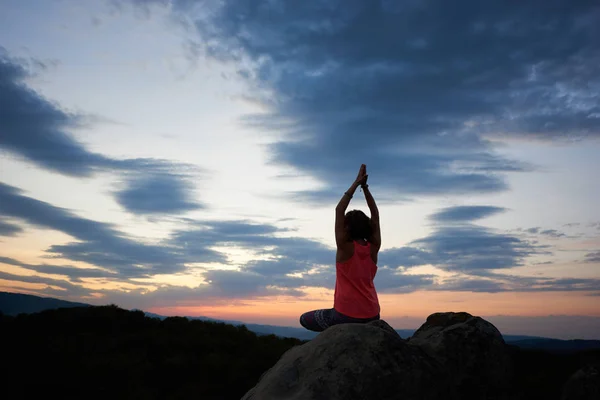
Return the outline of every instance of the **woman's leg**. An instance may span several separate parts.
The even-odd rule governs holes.
[[[307,312],[301,315],[300,320],[300,324],[305,328],[309,330],[317,332],[321,332],[333,325],[333,309],[320,309]]]
[[[331,326],[346,323],[366,323],[371,321],[380,319],[380,315],[370,318],[364,318],[360,319],[347,316],[338,312],[333,308],[331,309],[322,309],[310,311],[303,314],[300,318],[300,322],[303,327],[309,330],[317,332],[321,332]]]
[[[380,315],[379,314],[373,317],[367,318],[356,318],[348,316],[345,315],[335,310],[333,310],[333,316],[332,314],[333,324],[350,323],[367,323],[375,320],[379,320],[380,319]]]

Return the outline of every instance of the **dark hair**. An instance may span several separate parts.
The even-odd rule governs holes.
[[[346,213],[345,218],[345,224],[347,235],[350,240],[359,240],[364,239],[370,241],[372,233],[371,221],[369,217],[363,212],[359,210],[353,210]]]

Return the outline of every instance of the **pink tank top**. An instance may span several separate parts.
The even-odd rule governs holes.
[[[377,271],[377,266],[373,261],[371,257],[371,247],[370,242],[363,246],[354,241],[354,253],[350,259],[344,262],[336,262],[336,279],[334,299],[334,309],[339,312],[347,316],[355,318],[370,318],[376,316],[380,313],[380,307],[377,294],[373,281]]]

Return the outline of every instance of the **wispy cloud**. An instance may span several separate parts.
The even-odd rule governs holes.
[[[99,267],[101,270],[84,269],[43,265],[32,265],[6,258],[2,262],[41,272],[65,275],[76,279],[86,277],[102,277],[120,280],[149,277],[159,274],[173,274],[187,271],[186,264],[207,263],[231,264],[227,255],[213,248],[222,246],[239,247],[255,252],[259,258],[270,257],[276,265],[271,271],[257,260],[244,265],[240,271],[225,272],[209,269],[200,270],[201,276],[219,286],[224,291],[231,284],[232,293],[239,289],[235,273],[249,278],[245,281],[251,286],[261,279],[265,288],[275,286],[279,281],[282,287],[296,287],[307,286],[303,280],[291,280],[285,275],[296,272],[306,272],[321,265],[331,264],[335,252],[317,241],[296,237],[278,237],[274,235],[288,231],[268,224],[258,224],[247,221],[188,221],[187,226],[182,226],[160,244],[146,244],[128,236],[112,225],[80,217],[69,211],[24,195],[17,188],[0,183],[0,216],[6,216],[23,221],[31,225],[63,232],[76,240],[65,244],[50,246],[45,252],[52,257],[83,262]]]
[[[600,263],[600,251],[596,252],[594,252],[586,254],[585,258],[585,262],[592,263]]]
[[[445,280],[443,284],[436,285],[430,289],[435,290],[454,291],[469,292],[474,292],[497,293],[511,290],[511,288],[499,280],[471,278],[457,277],[455,278]]]
[[[516,231],[525,233],[529,235],[540,237],[551,238],[555,239],[562,238],[572,238],[579,237],[576,235],[568,235],[556,229],[546,229],[539,227],[533,227],[531,228],[527,228],[525,229],[521,228],[517,228]]]
[[[495,293],[502,292],[581,291],[592,292],[600,290],[600,279],[557,278],[511,274],[511,269],[527,265],[530,257],[541,254],[552,255],[552,246],[541,245],[536,241],[506,232],[502,232],[470,223],[472,221],[506,210],[500,207],[478,206],[458,206],[441,209],[428,217],[435,222],[433,232],[422,238],[411,241],[406,246],[382,251],[380,258],[380,265],[393,269],[404,271],[415,267],[430,265],[453,274],[449,277],[424,277],[421,288],[427,290],[483,292]],[[568,236],[556,230],[536,227],[516,230],[532,235],[556,238],[564,238]],[[600,254],[590,252],[586,257],[586,262],[600,262]],[[498,270],[506,271],[501,274]]]
[[[78,293],[92,293],[83,287],[82,278],[101,278],[116,282],[158,274],[191,272],[184,264],[202,261],[233,265],[227,255],[211,249],[216,246],[228,246],[253,251],[255,258],[234,269],[194,268],[193,273],[205,282],[192,289],[170,285],[158,285],[155,290],[141,288],[128,294],[120,290],[97,290],[93,292],[132,302],[136,297],[145,304],[167,301],[161,305],[205,299],[215,302],[281,295],[303,297],[305,288],[333,289],[335,281],[334,249],[307,238],[277,236],[290,231],[267,224],[260,224],[247,221],[187,221],[187,226],[176,231],[161,245],[146,245],[127,237],[109,225],[80,218],[70,212],[21,195],[15,188],[3,185],[0,191],[0,214],[25,220],[30,224],[58,230],[75,237],[80,242],[49,247],[48,252],[63,258],[91,263],[100,267],[83,269],[67,265],[32,265],[5,257],[0,258],[0,262],[45,274],[66,276],[67,281],[6,275],[9,280],[34,283],[46,283],[61,290],[82,284]],[[493,271],[523,265],[527,257],[548,250],[516,237],[471,224],[455,225],[452,217],[450,226],[439,225],[430,235],[412,242],[405,247],[382,250],[375,283],[381,293],[406,293],[419,290],[485,292],[600,291],[600,279],[554,278],[519,276]],[[415,274],[408,271],[411,267],[431,265],[451,273],[450,277],[442,278],[434,274]]]
[[[27,86],[25,81],[31,74],[22,60],[16,60],[10,57],[5,49],[0,47],[0,130],[0,147],[5,149],[43,168],[70,176],[89,177],[99,171],[116,173],[124,178],[124,185],[116,194],[117,201],[130,212],[139,214],[178,213],[199,208],[203,205],[194,199],[192,188],[186,176],[193,172],[197,172],[198,168],[164,160],[148,159],[114,159],[90,151],[72,135],[72,131],[77,128],[85,127],[89,118],[66,110]]]
[[[68,265],[64,266],[60,266],[44,264],[31,264],[23,263],[17,260],[7,257],[0,257],[0,263],[16,266],[25,269],[45,274],[58,275],[64,276],[72,282],[81,282],[81,278],[104,278],[115,279],[122,278],[117,273],[102,269],[96,268],[80,268]]]
[[[588,278],[555,278],[535,276],[513,275],[509,273],[498,273],[486,271],[475,271],[469,276],[458,276],[447,279],[441,284],[431,287],[431,290],[483,292],[495,293],[500,292],[532,292],[565,291],[573,291],[592,292],[600,290],[600,279]]]
[[[442,222],[446,223],[451,222],[467,222],[482,219],[506,211],[506,208],[493,206],[456,206],[443,209],[431,215],[430,219],[437,222]]]
[[[91,291],[80,285],[73,284],[65,280],[56,279],[35,275],[31,275],[27,276],[8,273],[9,272],[0,271],[0,279],[17,282],[47,285],[39,291],[49,295],[55,295],[61,297],[67,296],[72,297],[86,296],[90,294]]]
[[[185,258],[174,249],[167,246],[149,245],[141,243],[129,238],[110,224],[95,221],[78,216],[69,211],[24,195],[15,187],[0,183],[0,215],[8,216],[20,219],[32,225],[62,232],[77,240],[63,245],[53,245],[46,251],[51,255],[69,260],[85,262],[117,272],[124,277],[139,277],[162,273],[173,273],[183,271]],[[213,251],[206,249],[203,259],[197,254],[198,261],[222,260],[223,256]]]
[[[31,225],[64,232],[78,241],[51,246],[46,250],[49,256],[75,261],[81,261],[99,267],[95,269],[40,264],[34,265],[3,257],[1,262],[41,273],[65,276],[73,284],[84,278],[104,278],[113,281],[128,281],[133,278],[145,278],[160,274],[170,274],[188,272],[186,264],[203,262],[207,263],[232,264],[227,255],[212,248],[226,246],[254,251],[256,258],[234,269],[195,268],[196,273],[207,283],[197,288],[202,296],[213,297],[267,296],[275,294],[302,295],[301,289],[307,287],[320,287],[332,289],[335,281],[335,250],[314,240],[298,237],[286,237],[276,236],[289,231],[267,224],[259,224],[248,221],[188,221],[187,226],[179,228],[164,243],[153,245],[141,243],[117,230],[114,226],[80,217],[69,211],[26,196],[12,186],[0,184],[0,214],[24,221]],[[402,272],[381,267],[379,279],[386,291],[410,291],[431,283],[432,276],[403,276]]]
[[[465,225],[461,226],[439,226],[428,236],[412,241],[406,247],[392,249],[382,253],[382,262],[395,267],[410,267],[429,264],[448,271],[468,273],[475,270],[507,269],[523,265],[526,258],[541,251],[540,247],[510,234],[496,232],[491,229],[474,225]]]
[[[89,176],[96,167],[110,161],[99,154],[88,152],[83,145],[73,138],[68,132],[80,122],[79,117],[61,108],[25,85],[24,80],[31,74],[23,65],[9,57],[5,49],[0,47],[0,107],[2,114],[0,121],[0,128],[3,133],[0,137],[0,146],[24,157],[43,167],[69,175],[78,176]]]
[[[431,274],[407,274],[400,270],[386,267],[379,267],[377,273],[375,283],[378,292],[383,293],[407,293],[419,290],[427,290],[432,287],[436,276]]]
[[[8,222],[4,221],[0,218],[0,236],[15,236],[20,233],[24,231],[23,228],[15,224]]]

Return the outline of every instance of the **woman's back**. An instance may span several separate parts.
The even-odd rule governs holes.
[[[374,283],[374,279],[377,271],[377,266],[372,257],[372,245],[368,242],[362,246],[358,241],[353,241],[352,244],[354,251],[350,258],[341,262],[336,262],[336,280],[334,298],[334,309],[345,315],[356,318],[368,318],[380,313],[380,307]]]
[[[378,263],[378,256],[379,248],[376,246],[371,246],[367,240],[361,239],[363,240],[349,240],[342,246],[338,247],[336,254],[336,263],[342,263],[348,261],[353,255],[355,250],[354,245],[356,243],[361,246],[368,246],[370,253],[372,261],[376,264]]]

